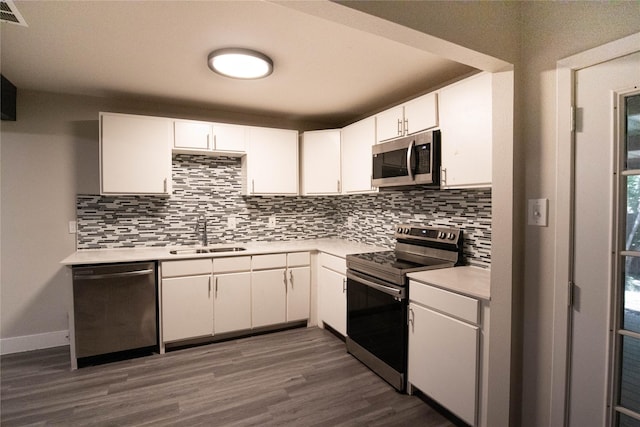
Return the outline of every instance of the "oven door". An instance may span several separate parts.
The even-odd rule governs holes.
[[[394,285],[389,283],[348,269],[347,276],[347,350],[398,390],[404,392],[407,360],[407,301],[406,288]]]

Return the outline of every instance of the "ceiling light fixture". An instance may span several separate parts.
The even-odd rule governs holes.
[[[265,77],[269,75],[273,72],[273,62],[269,57],[259,52],[248,49],[238,48],[226,48],[212,51],[208,57],[208,65],[210,69],[219,74],[229,77],[241,79],[257,79]]]

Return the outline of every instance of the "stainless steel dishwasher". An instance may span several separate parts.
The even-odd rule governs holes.
[[[158,351],[157,275],[155,262],[128,263],[73,267],[73,288],[76,357],[80,366],[102,362],[106,357],[119,358]]]

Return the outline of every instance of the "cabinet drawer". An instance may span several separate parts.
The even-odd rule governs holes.
[[[198,259],[161,262],[162,277],[169,277],[193,275],[206,274],[210,274],[212,270],[211,258],[206,258],[202,259]]]
[[[320,262],[321,266],[344,275],[347,269],[346,266],[346,259],[325,253],[320,253]]]
[[[410,288],[409,290],[410,300],[422,305],[450,315],[457,318],[477,325],[480,321],[480,317],[479,301],[475,299],[423,284],[414,281],[410,281]]]
[[[257,255],[252,257],[252,270],[268,269],[275,268],[286,267],[286,256],[285,252],[280,254]]]
[[[293,253],[287,253],[287,265],[290,267],[301,266],[305,266],[310,265],[310,252],[297,252]]]
[[[213,258],[213,270],[214,274],[232,272],[249,271],[251,266],[251,257],[247,256],[243,256],[239,257],[217,258]]]

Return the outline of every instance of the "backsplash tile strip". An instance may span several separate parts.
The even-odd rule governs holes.
[[[173,156],[173,192],[170,198],[147,196],[119,196],[77,195],[78,249],[119,248],[130,247],[196,245],[201,242],[201,229],[196,230],[197,217],[203,213],[207,219],[209,243],[233,243],[338,237],[352,241],[368,243],[391,248],[395,243],[393,236],[394,226],[401,223],[458,227],[464,230],[464,255],[467,264],[488,267],[491,261],[491,189],[473,190],[436,190],[419,187],[409,190],[380,192],[382,193],[324,197],[246,196],[241,195],[241,164],[238,158],[178,154]],[[267,229],[268,217],[276,214],[276,228]],[[227,229],[227,219],[233,215],[236,219],[236,229]],[[348,227],[349,216],[352,218],[352,227]]]

